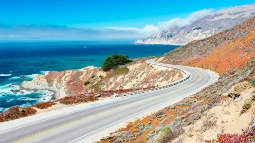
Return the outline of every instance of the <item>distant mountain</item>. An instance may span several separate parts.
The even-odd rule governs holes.
[[[199,40],[213,35],[224,30],[231,28],[236,25],[254,16],[255,16],[255,5],[244,5],[242,6],[232,7],[214,12],[210,13],[210,14],[192,22],[191,24],[181,27],[174,26],[170,27],[166,30],[164,30],[153,35],[147,38],[148,39],[140,40],[136,41],[136,43],[141,44],[163,44],[180,45],[184,45],[194,40]]]

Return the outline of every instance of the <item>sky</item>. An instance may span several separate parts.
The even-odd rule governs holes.
[[[0,0],[0,40],[81,40],[123,39],[136,39],[145,37],[159,30],[159,26],[160,24],[175,18],[186,18],[195,13],[199,18],[199,15],[205,15],[214,10],[235,6],[247,4],[251,4],[254,0],[171,0]]]

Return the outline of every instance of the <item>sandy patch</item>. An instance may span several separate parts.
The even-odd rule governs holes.
[[[249,123],[251,123],[254,117],[254,102],[251,108],[246,112],[244,114],[240,115],[241,110],[245,100],[251,97],[254,88],[250,88],[242,92],[240,97],[236,99],[227,98],[227,100],[223,101],[217,106],[216,106],[209,110],[205,113],[204,114],[201,119],[197,121],[193,124],[186,127],[184,127],[185,133],[180,136],[173,141],[174,142],[187,142],[192,143],[203,142],[206,140],[216,139],[218,134],[221,133],[242,133],[242,129],[243,129],[247,128]]]

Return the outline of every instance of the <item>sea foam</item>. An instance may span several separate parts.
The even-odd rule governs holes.
[[[40,74],[47,74],[51,71],[40,71]]]
[[[27,75],[24,77],[32,79],[39,74],[30,74],[32,75]]]
[[[16,76],[9,78],[12,80],[20,79],[22,77]]]
[[[25,95],[33,93],[33,91],[31,90],[20,90],[20,86],[19,85],[9,84],[5,84],[7,85],[0,86],[0,93],[5,95],[6,94],[17,95],[17,96],[21,95]]]
[[[7,77],[13,75],[11,74],[0,74],[0,77]]]
[[[42,102],[46,102],[51,100],[53,96],[54,92],[47,90],[39,90],[40,93],[43,94],[39,101]]]

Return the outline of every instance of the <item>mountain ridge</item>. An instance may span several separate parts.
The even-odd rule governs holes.
[[[182,27],[175,26],[169,27],[169,28],[154,34],[147,38],[143,40],[137,40],[136,43],[139,44],[159,44],[180,45],[184,45],[194,40],[200,40],[211,36],[217,33],[233,27],[254,16],[255,16],[255,6],[253,5],[243,5],[241,6],[231,7],[213,12],[185,26],[180,26]]]

